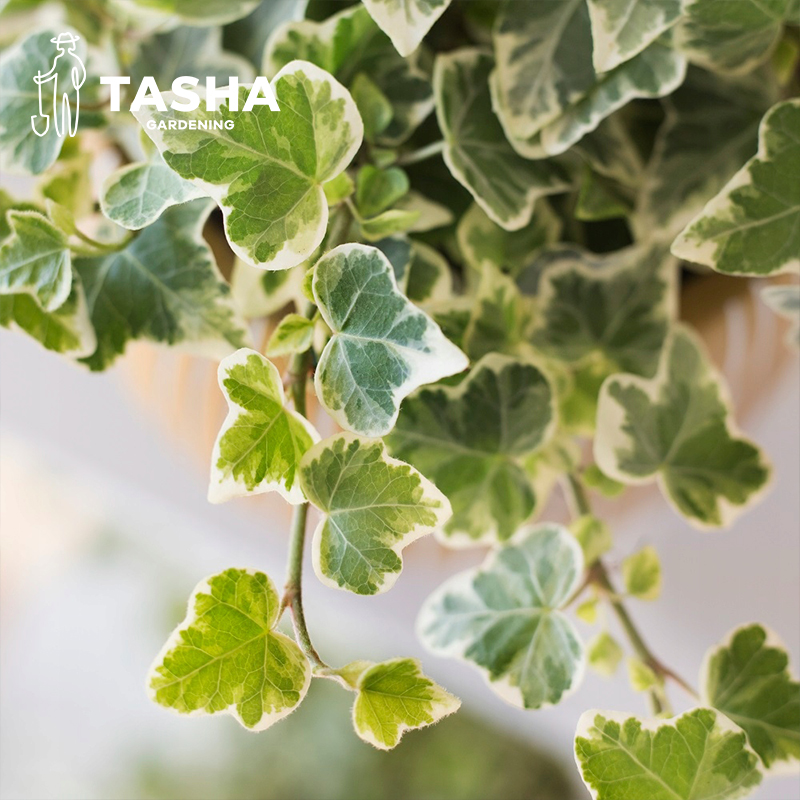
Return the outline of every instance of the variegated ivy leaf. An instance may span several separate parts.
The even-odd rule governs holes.
[[[70,137],[62,148],[59,157],[43,176],[38,188],[42,197],[70,210],[75,219],[81,219],[90,215],[94,210],[94,198],[90,170],[93,154],[80,150],[79,139]]]
[[[292,712],[304,698],[310,684],[311,672],[309,662],[293,640],[275,630],[279,617],[280,601],[273,582],[264,573],[240,569],[230,569],[201,581],[189,599],[187,616],[170,637],[151,668],[148,681],[149,695],[156,703],[182,714],[196,715],[229,714],[250,731],[264,730]]]
[[[307,498],[324,514],[315,532],[312,546],[314,568],[320,580],[327,585],[363,595],[371,595],[390,590],[402,571],[402,550],[413,541],[431,532],[446,521],[451,514],[449,501],[435,486],[411,466],[388,456],[382,441],[362,439],[351,434],[343,433],[319,443],[306,453],[300,465],[300,482]]]
[[[575,740],[575,757],[585,783],[595,800],[628,800],[633,797],[651,800],[730,800],[748,795],[761,780],[757,757],[747,744],[744,732],[713,709],[697,708],[668,720],[643,720],[623,713],[592,710],[585,712],[579,720]]]
[[[53,42],[60,32],[49,29],[33,33],[0,54],[0,167],[4,171],[40,174],[53,164],[58,156],[67,135],[59,135],[54,117],[53,99],[54,86],[58,86],[60,92],[69,97],[71,103],[75,102],[76,92],[73,87],[71,71],[78,66],[70,51],[66,49],[53,65],[53,55],[58,51]],[[40,109],[39,86],[33,79],[38,74],[47,75],[55,65],[55,76],[41,84],[43,101],[49,96],[51,102]],[[79,37],[74,46],[75,55],[85,64],[86,50],[84,37]],[[63,115],[58,118],[59,130],[63,133]],[[39,135],[32,129],[32,123],[36,128]]]
[[[283,317],[269,339],[266,352],[270,356],[283,356],[295,353],[305,353],[312,345],[315,328],[314,321],[302,315],[291,313]]]
[[[642,484],[657,480],[667,499],[694,526],[704,528],[727,526],[756,499],[767,484],[770,469],[760,449],[734,429],[725,383],[711,365],[701,346],[687,329],[679,326],[666,342],[656,377],[649,380],[632,375],[614,375],[604,383],[599,397],[597,433],[594,444],[595,460],[605,474],[625,484]]]
[[[475,200],[492,220],[507,230],[517,230],[529,224],[538,197],[567,191],[569,184],[561,168],[548,161],[530,161],[519,156],[509,144],[493,110],[488,81],[495,62],[490,55],[476,49],[464,49],[437,57],[434,70],[434,89],[437,117],[445,139],[444,159],[453,176],[470,191]]]
[[[608,72],[638,54],[678,21],[681,15],[683,0],[588,0],[593,42],[593,65],[598,73]]]
[[[179,18],[184,23],[199,26],[219,25],[236,20],[247,15],[259,4],[259,0],[133,0],[134,3],[144,9]]]
[[[641,181],[636,210],[632,220],[637,238],[671,241],[757,150],[758,127],[775,94],[774,82],[763,72],[735,80],[720,78],[698,68],[691,68],[684,84],[665,101],[666,118],[658,132],[653,153]]]
[[[705,658],[701,672],[701,689],[705,702],[721,711],[746,732],[750,744],[767,768],[789,767],[796,769],[800,753],[800,683],[789,673],[789,659],[786,649],[773,633],[760,624],[752,624],[735,629],[720,646],[710,649]]]
[[[579,192],[578,200],[574,210],[575,218],[584,221],[599,221],[624,217],[628,217],[633,209],[633,192],[616,182],[594,172],[591,168],[587,167],[584,171]]]
[[[228,414],[219,432],[212,455],[208,500],[213,503],[223,502],[237,496],[276,491],[290,503],[299,504],[306,500],[300,485],[299,466],[303,456],[320,437],[315,429],[303,416],[287,408],[280,373],[268,359],[253,350],[243,348],[221,361],[218,372],[219,384],[228,404]]]
[[[612,677],[616,671],[624,655],[623,650],[614,638],[606,631],[600,631],[587,645],[587,663],[592,670],[605,677]]]
[[[533,259],[537,251],[546,245],[557,241],[561,233],[561,220],[553,213],[545,199],[536,202],[531,219],[526,226],[516,231],[508,231],[491,220],[477,204],[473,204],[462,217],[457,228],[457,239],[460,250],[468,265],[481,273],[485,267],[495,267],[516,277]]]
[[[761,297],[766,304],[779,316],[791,321],[791,326],[787,334],[787,343],[795,349],[800,349],[800,284],[771,286],[762,290]]]
[[[90,355],[95,351],[97,343],[89,315],[84,291],[78,276],[73,276],[72,288],[67,298],[58,308],[51,312],[44,311],[34,298],[26,294],[0,294],[0,326],[11,329],[18,329],[29,335],[47,349],[60,354],[78,358]]]
[[[599,382],[612,372],[623,371],[649,376],[654,374],[670,322],[675,316],[677,264],[659,246],[631,248],[601,259],[595,257],[571,258],[569,251],[543,271],[539,286],[539,308],[531,340],[538,349],[553,358],[579,365],[599,356],[604,366],[597,376]]]
[[[580,142],[575,146],[575,150],[595,173],[618,182],[627,187],[636,187],[641,183],[643,164],[636,142],[623,118],[624,111],[620,111],[604,119],[597,128],[582,138]]]
[[[419,635],[426,646],[437,654],[465,659],[482,671],[492,689],[503,699],[522,708],[537,708],[558,703],[578,686],[583,675],[585,659],[583,645],[571,622],[559,610],[569,599],[582,579],[583,561],[580,547],[567,530],[553,523],[521,529],[513,540],[491,552],[480,568],[461,573],[447,581],[425,601],[418,622]]]
[[[541,3],[510,2],[503,6],[495,26],[494,39],[497,68],[492,77],[492,89],[499,118],[512,144],[519,153],[534,158],[562,153],[601,123],[603,119],[633,99],[659,97],[669,94],[679,86],[685,76],[685,60],[666,42],[660,39],[614,69],[601,74],[594,70],[591,24],[586,0]]]
[[[711,70],[732,73],[745,73],[767,59],[780,37],[783,22],[790,22],[792,13],[797,14],[796,0],[737,0],[720,4],[715,0],[684,0],[685,4],[683,19],[677,29],[679,46],[697,64]]]
[[[381,144],[394,145],[403,143],[433,109],[433,97],[429,77],[414,58],[401,58],[389,39],[373,20],[361,4],[353,8],[347,8],[321,23],[308,20],[288,23],[274,30],[265,48],[264,71],[270,76],[294,59],[305,59],[326,70],[355,93],[358,79],[366,77],[391,105],[391,117],[383,129],[374,136]]]
[[[435,303],[450,298],[454,292],[452,272],[446,259],[435,249],[421,242],[413,242],[411,260],[408,271],[406,294],[411,301],[417,304]]]
[[[235,259],[231,280],[231,291],[237,307],[246,319],[251,319],[269,316],[293,301],[298,304],[303,300],[302,285],[309,263],[313,264],[314,256],[309,260],[293,268],[276,271],[259,269],[239,259]]]
[[[356,180],[356,191],[355,200],[359,213],[366,218],[374,217],[390,208],[408,192],[410,187],[408,178],[405,172],[397,167],[390,167],[386,169],[380,169],[370,165],[366,165],[359,170]]]
[[[282,69],[271,83],[281,111],[274,111],[264,104],[244,110],[251,89],[241,85],[238,92],[239,112],[229,109],[229,100],[221,103],[218,111],[210,111],[204,98],[196,111],[157,110],[146,107],[134,113],[171,168],[215,199],[223,211],[226,234],[234,252],[246,262],[267,269],[287,269],[309,257],[322,241],[328,223],[328,207],[322,185],[335,177],[346,167],[361,144],[363,130],[360,116],[347,90],[330,75],[309,62],[294,61]],[[166,125],[176,120],[214,122],[233,121],[231,130],[149,130],[147,124]],[[171,103],[171,95],[166,94],[165,103]]]
[[[464,370],[469,365],[466,356],[448,340],[429,316],[415,307],[398,289],[390,262],[378,249],[358,244],[340,245],[321,258],[314,270],[313,291],[317,306],[333,334],[321,355],[315,374],[315,386],[320,402],[342,427],[365,436],[380,436],[389,432],[395,424],[401,400],[418,387]]]
[[[10,226],[11,234],[0,246],[0,295],[25,294],[35,299],[45,312],[52,312],[63,304],[70,293],[72,284],[72,270],[70,250],[67,236],[43,214],[32,210],[16,210],[12,208],[6,212],[6,223]]]
[[[627,557],[622,561],[622,573],[626,592],[632,596],[644,600],[656,600],[661,593],[662,583],[661,564],[656,550],[650,545]]]
[[[381,28],[390,38],[400,55],[408,56],[417,48],[436,20],[442,15],[452,0],[364,0],[364,5]]]
[[[232,301],[229,288],[220,274],[210,248],[202,238],[202,229],[213,204],[210,200],[200,199],[166,210],[156,222],[146,228],[123,249],[100,257],[75,259],[74,265],[85,288],[91,320],[97,335],[98,349],[84,361],[93,370],[104,370],[124,352],[129,341],[143,339],[172,346],[180,346],[192,352],[219,359],[249,342],[249,334]]]
[[[103,186],[100,198],[101,209],[107,218],[127,229],[138,230],[152,224],[166,208],[202,197],[205,191],[183,178],[167,166],[157,154],[154,160],[149,162],[138,162],[124,166],[108,176]]]
[[[706,206],[702,213],[684,229],[673,244],[672,251],[678,257],[709,266],[720,272],[749,275],[766,275],[787,272],[800,272],[800,140],[797,135],[800,125],[800,100],[795,99],[779,104],[771,109],[762,121],[759,134],[759,151]]]
[[[420,193],[412,189],[396,202],[395,208],[408,212],[416,212],[418,216],[410,228],[410,232],[424,232],[450,225],[454,220],[454,216],[451,210],[442,204],[431,200]]]
[[[469,323],[464,334],[464,349],[472,360],[477,360],[488,353],[493,352],[512,354],[519,353],[521,344],[525,341],[533,314],[531,299],[523,296],[512,279],[493,266],[487,264],[483,270],[477,292],[474,299]]]
[[[610,528],[601,520],[591,514],[584,514],[579,517],[571,524],[570,529],[581,547],[586,565],[591,566],[613,547],[613,539]]]
[[[425,388],[405,401],[395,429],[386,440],[392,454],[412,464],[435,483],[451,501],[453,516],[441,530],[443,542],[457,546],[470,546],[509,539],[539,506],[531,475],[526,470],[527,458],[552,439],[555,423],[554,395],[548,379],[536,366],[524,360],[492,354],[483,358],[459,385]]]

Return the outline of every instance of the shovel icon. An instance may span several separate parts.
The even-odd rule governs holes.
[[[33,81],[38,85],[39,103],[39,115],[31,115],[31,121],[32,129],[37,136],[42,137],[46,135],[49,129],[50,120],[50,116],[43,111],[42,84],[43,80],[41,71],[40,69]],[[40,131],[37,126],[39,119],[44,119],[44,130]],[[44,79],[49,81],[52,77]]]

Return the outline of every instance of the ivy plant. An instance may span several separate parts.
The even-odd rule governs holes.
[[[334,665],[315,646],[304,613],[305,551],[326,587],[367,597],[389,591],[402,576],[404,550],[431,534],[445,547],[479,548],[475,567],[451,577],[419,606],[418,638],[434,654],[461,660],[481,673],[491,691],[527,714],[578,692],[585,669],[612,676],[625,660],[632,690],[650,699],[642,715],[590,708],[576,722],[574,759],[593,797],[704,800],[743,797],[772,772],[800,766],[800,687],[778,636],[761,623],[744,624],[709,647],[696,683],[680,676],[649,646],[631,611],[681,576],[664,573],[651,542],[616,558],[611,507],[635,485],[654,483],[684,526],[679,546],[690,549],[695,530],[726,530],[769,489],[770,458],[737,425],[729,392],[698,334],[679,319],[681,290],[699,271],[727,281],[770,278],[760,296],[790,327],[786,343],[798,347],[800,247],[800,4],[795,0],[559,0],[392,0],[271,2],[267,0],[90,0],[50,4],[51,24],[42,28],[36,0],[0,2],[0,153],[4,170],[25,173],[34,189],[26,198],[0,191],[0,324],[92,371],[109,369],[135,339],[186,350],[218,362],[219,386],[228,407],[210,459],[209,501],[274,492],[293,507],[285,578],[235,567],[201,579],[146,679],[151,700],[181,715],[230,715],[250,731],[264,730],[298,708],[313,680],[330,680],[351,692],[355,735],[381,750],[459,710],[460,701],[430,678],[418,660],[401,654],[379,663],[363,652]],[[49,69],[53,40],[70,31],[87,72],[84,93],[66,91],[66,104],[82,105],[78,135],[28,126],[45,113],[32,77]],[[186,105],[184,75],[217,82]],[[560,488],[574,519],[555,518],[547,499]],[[111,88],[99,79],[110,63],[131,81]],[[575,619],[595,629],[585,638]]]

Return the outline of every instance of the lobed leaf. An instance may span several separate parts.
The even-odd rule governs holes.
[[[151,668],[148,683],[149,696],[158,704],[182,714],[229,714],[247,729],[253,731],[264,730],[293,711],[305,697],[312,676],[309,663],[295,642],[274,629],[279,619],[279,599],[273,582],[263,573],[240,569],[229,569],[203,581],[196,587],[189,600],[187,616],[170,637]]]
[[[317,262],[312,285],[315,300],[332,336],[321,355],[315,374],[315,386],[320,402],[342,427],[365,436],[380,436],[389,432],[397,419],[400,401],[417,387],[463,371],[469,365],[466,356],[446,338],[433,320],[404,297],[398,289],[390,262],[378,249],[359,244],[346,244],[335,248]]]
[[[583,570],[583,558],[579,545],[566,529],[553,523],[523,529],[509,542],[490,553],[480,568],[461,573],[450,579],[425,601],[418,622],[419,635],[426,646],[437,654],[461,658],[473,664],[483,673],[493,691],[506,701],[523,708],[535,708],[558,703],[578,686],[584,670],[583,645],[569,620],[558,609],[564,605],[579,585]]]
[[[255,351],[244,348],[222,360],[218,369],[219,384],[228,404],[229,411],[216,440],[211,461],[211,474],[208,495],[210,502],[219,503],[237,496],[276,491],[292,505],[306,501],[301,485],[299,471],[302,457],[319,439],[318,433],[302,415],[287,409],[280,373],[270,361]]]
[[[644,600],[655,600],[660,596],[662,584],[661,564],[656,550],[650,545],[627,557],[622,562],[622,574],[626,592],[632,596]]]

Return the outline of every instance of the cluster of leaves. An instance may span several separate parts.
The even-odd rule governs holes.
[[[295,508],[286,591],[261,572],[231,568],[198,584],[185,617],[154,662],[148,685],[154,701],[183,714],[231,714],[249,730],[262,730],[297,708],[313,677],[333,679],[352,692],[355,733],[378,748],[393,748],[406,730],[432,724],[460,706],[410,658],[329,666],[312,645],[302,607],[302,554],[309,506],[320,515],[311,546],[315,573],[329,587],[366,596],[389,590],[402,573],[404,547],[431,532],[447,547],[491,547],[482,566],[449,579],[423,604],[418,634],[431,651],[469,661],[501,698],[528,710],[556,703],[579,686],[585,667],[613,675],[625,653],[598,610],[610,607],[630,640],[630,684],[651,697],[655,719],[588,710],[578,725],[575,755],[585,781],[595,797],[729,798],[744,795],[770,769],[800,761],[800,684],[789,675],[786,651],[761,624],[742,627],[709,653],[702,670],[700,706],[674,718],[664,682],[678,677],[651,654],[623,603],[659,597],[662,569],[652,546],[628,556],[620,566],[625,592],[616,590],[603,559],[614,543],[610,530],[588,507],[587,489],[615,497],[629,486],[656,482],[675,512],[700,529],[727,527],[764,492],[771,474],[767,458],[735,425],[727,390],[695,334],[677,320],[682,261],[730,275],[767,276],[800,271],[800,5],[794,0],[655,0],[270,2],[266,0],[89,0],[64,6],[65,24],[78,30],[90,102],[77,140],[35,135],[27,121],[40,112],[32,75],[50,68],[52,30],[38,30],[8,44],[0,56],[0,145],[4,167],[41,176],[32,202],[0,195],[0,325],[21,330],[49,349],[98,371],[109,367],[133,339],[184,347],[219,360],[219,384],[230,408],[212,454],[209,501],[276,491]],[[106,111],[96,75],[109,60],[134,79],[153,74],[163,91],[180,75],[238,77],[240,100],[183,112],[153,101],[134,113]],[[216,207],[235,263],[229,286],[202,231]],[[573,526],[534,522],[560,482],[577,512]],[[312,371],[316,401],[344,431],[322,441],[306,412],[306,383]],[[101,145],[123,154],[125,163],[92,190],[89,153]],[[798,285],[771,284],[764,298],[781,315],[798,317]],[[284,310],[264,354],[252,349],[248,321]],[[256,72],[268,76],[280,109],[243,107]],[[10,0],[1,13],[28,23],[36,0]],[[574,613],[599,631],[586,644],[570,618]],[[179,120],[233,123],[231,128],[172,125]],[[287,610],[295,638],[278,629]]]

